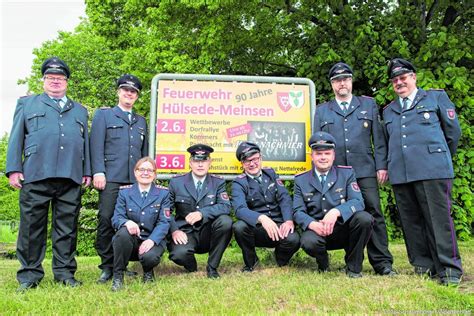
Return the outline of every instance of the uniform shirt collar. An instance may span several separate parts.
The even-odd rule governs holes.
[[[261,170],[260,173],[257,175],[251,175],[247,173],[245,174],[252,179],[259,178],[257,177],[263,176],[263,174]]]
[[[198,180],[199,182],[200,180],[202,184],[205,182],[207,175],[202,178],[198,178],[192,173],[191,173],[195,187],[197,187]]]
[[[125,109],[119,104],[117,105],[123,112],[128,113],[133,113],[132,109],[129,110],[131,111],[129,111]]]
[[[348,105],[350,105],[352,100],[352,94],[350,98],[348,101],[342,101],[337,99],[337,98],[335,99],[337,103],[342,110],[344,110],[344,107],[340,104],[343,102],[347,102]]]
[[[410,95],[406,97],[408,99],[408,103],[409,107],[407,108],[411,108],[412,105],[417,93],[418,93],[418,88],[415,88],[415,89]],[[400,97],[399,96],[399,101],[402,106],[404,98]]]
[[[66,104],[68,99],[67,98],[65,94],[62,98],[54,98],[48,95],[49,98],[53,100],[58,99],[62,101],[62,104]]]
[[[314,168],[314,170],[316,174],[318,177],[319,179],[322,173],[317,170],[317,168]],[[329,170],[323,174],[327,175],[325,176],[327,177],[329,173]]]

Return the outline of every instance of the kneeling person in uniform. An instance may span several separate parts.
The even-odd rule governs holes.
[[[219,266],[224,252],[230,241],[232,234],[232,220],[230,216],[230,203],[228,195],[225,189],[225,180],[219,177],[208,174],[211,163],[210,153],[214,151],[212,147],[202,144],[197,144],[186,149],[191,155],[189,164],[192,172],[172,178],[169,183],[171,208],[175,210],[175,214],[171,220],[171,239],[169,243],[169,255],[170,259],[190,272],[197,272],[197,264],[194,253],[209,253],[207,265],[207,277],[212,278],[219,278],[220,276],[217,270]]]
[[[353,171],[351,167],[343,166],[334,167],[336,141],[333,136],[325,132],[316,132],[310,139],[308,143],[312,150],[311,157],[314,165],[314,169],[295,176],[293,209],[295,221],[302,229],[301,246],[305,252],[316,259],[319,271],[327,271],[329,267],[329,260],[327,250],[344,248],[346,252],[345,258],[347,275],[352,278],[362,277],[361,273],[364,256],[364,248],[370,237],[373,224],[373,218],[369,213],[364,211],[364,202]]]
[[[237,158],[241,163],[244,170],[243,174],[234,179],[232,186],[232,204],[238,220],[234,225],[235,238],[242,251],[245,265],[242,272],[252,272],[259,261],[254,247],[268,247],[275,248],[276,263],[280,266],[287,265],[292,256],[299,248],[299,236],[294,230],[293,215],[290,195],[276,173],[272,168],[262,168],[262,157],[259,146],[251,142],[243,142],[238,147],[236,153]]]
[[[113,272],[112,291],[119,291],[123,286],[124,274],[129,261],[138,259],[143,267],[143,282],[154,282],[154,274],[153,270],[159,263],[166,246],[166,236],[169,230],[170,210],[168,189],[154,184],[156,165],[152,158],[144,157],[137,162],[134,173],[137,183],[125,186],[120,189],[112,220],[113,228],[117,230],[113,238],[114,263]]]

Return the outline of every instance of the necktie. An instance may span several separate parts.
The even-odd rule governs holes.
[[[402,111],[404,111],[408,109],[408,104],[409,100],[407,96],[406,98],[403,99],[403,102]]]
[[[129,122],[133,121],[132,120],[132,116],[131,112],[126,112],[128,116]]]
[[[343,106],[343,111],[346,112],[347,112],[348,108],[348,102],[344,102],[346,101],[342,102],[341,101],[342,108]]]
[[[142,193],[142,197],[143,201],[146,199],[147,195],[147,191],[143,191]]]
[[[201,193],[202,186],[202,182],[200,181],[198,181],[197,184],[196,190],[198,195]]]
[[[62,107],[61,103],[62,99],[57,98],[53,98],[53,100],[57,105],[59,109],[62,109]]]
[[[326,174],[321,174],[320,177],[321,186],[324,187],[326,179]]]
[[[260,175],[256,177],[253,178],[260,184],[262,184],[262,176]]]

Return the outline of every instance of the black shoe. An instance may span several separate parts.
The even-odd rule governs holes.
[[[348,269],[346,269],[346,275],[350,278],[362,278],[362,273],[360,272],[355,272],[351,271]]]
[[[103,269],[101,274],[98,280],[97,279],[97,283],[101,283],[102,284],[107,282],[112,279],[113,275],[113,273],[111,269]]]
[[[321,272],[325,272],[329,271],[329,257],[327,251],[323,252],[325,253],[319,253],[316,257],[316,262],[318,266],[318,271]]]
[[[38,285],[38,283],[36,282],[22,282],[24,283],[20,283],[19,287],[17,288],[17,292],[26,292],[26,291],[37,287]]]
[[[129,277],[135,277],[139,274],[137,272],[129,270],[126,270],[125,273],[126,276]]]
[[[112,285],[111,290],[114,292],[116,292],[122,289],[124,284],[123,281],[124,277],[123,274],[115,274],[113,277],[112,281]]]
[[[78,287],[82,285],[82,282],[77,280],[73,277],[71,278],[66,279],[59,281],[57,282],[59,282],[66,286],[71,287],[73,288]]]
[[[384,276],[392,277],[397,275],[399,274],[390,267],[386,267],[381,270],[376,272],[378,274]]]
[[[216,279],[220,278],[220,276],[217,270],[218,269],[213,268],[208,265],[206,268],[207,272],[207,277],[211,279]]]
[[[445,286],[448,286],[455,287],[459,286],[461,281],[461,277],[451,276],[440,277],[440,283]]]
[[[241,270],[242,272],[247,273],[253,272],[256,267],[257,267],[259,263],[259,259],[257,258],[254,264],[252,264],[254,265],[250,267],[248,266],[244,266]]]
[[[144,272],[143,277],[143,282],[145,283],[149,283],[154,282],[155,278],[153,269],[152,271]]]
[[[197,271],[197,263],[196,263],[189,265],[185,265],[184,267],[188,273],[192,273]]]

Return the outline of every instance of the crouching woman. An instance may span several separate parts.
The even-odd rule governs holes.
[[[153,270],[159,263],[166,246],[165,238],[169,229],[170,210],[168,189],[154,184],[156,173],[156,164],[152,158],[144,157],[137,162],[134,169],[134,174],[137,181],[134,185],[125,186],[120,189],[112,219],[112,225],[116,231],[113,240],[114,261],[112,291],[119,291],[123,286],[124,274],[129,261],[138,260],[143,268],[143,282],[154,282],[154,274]]]

